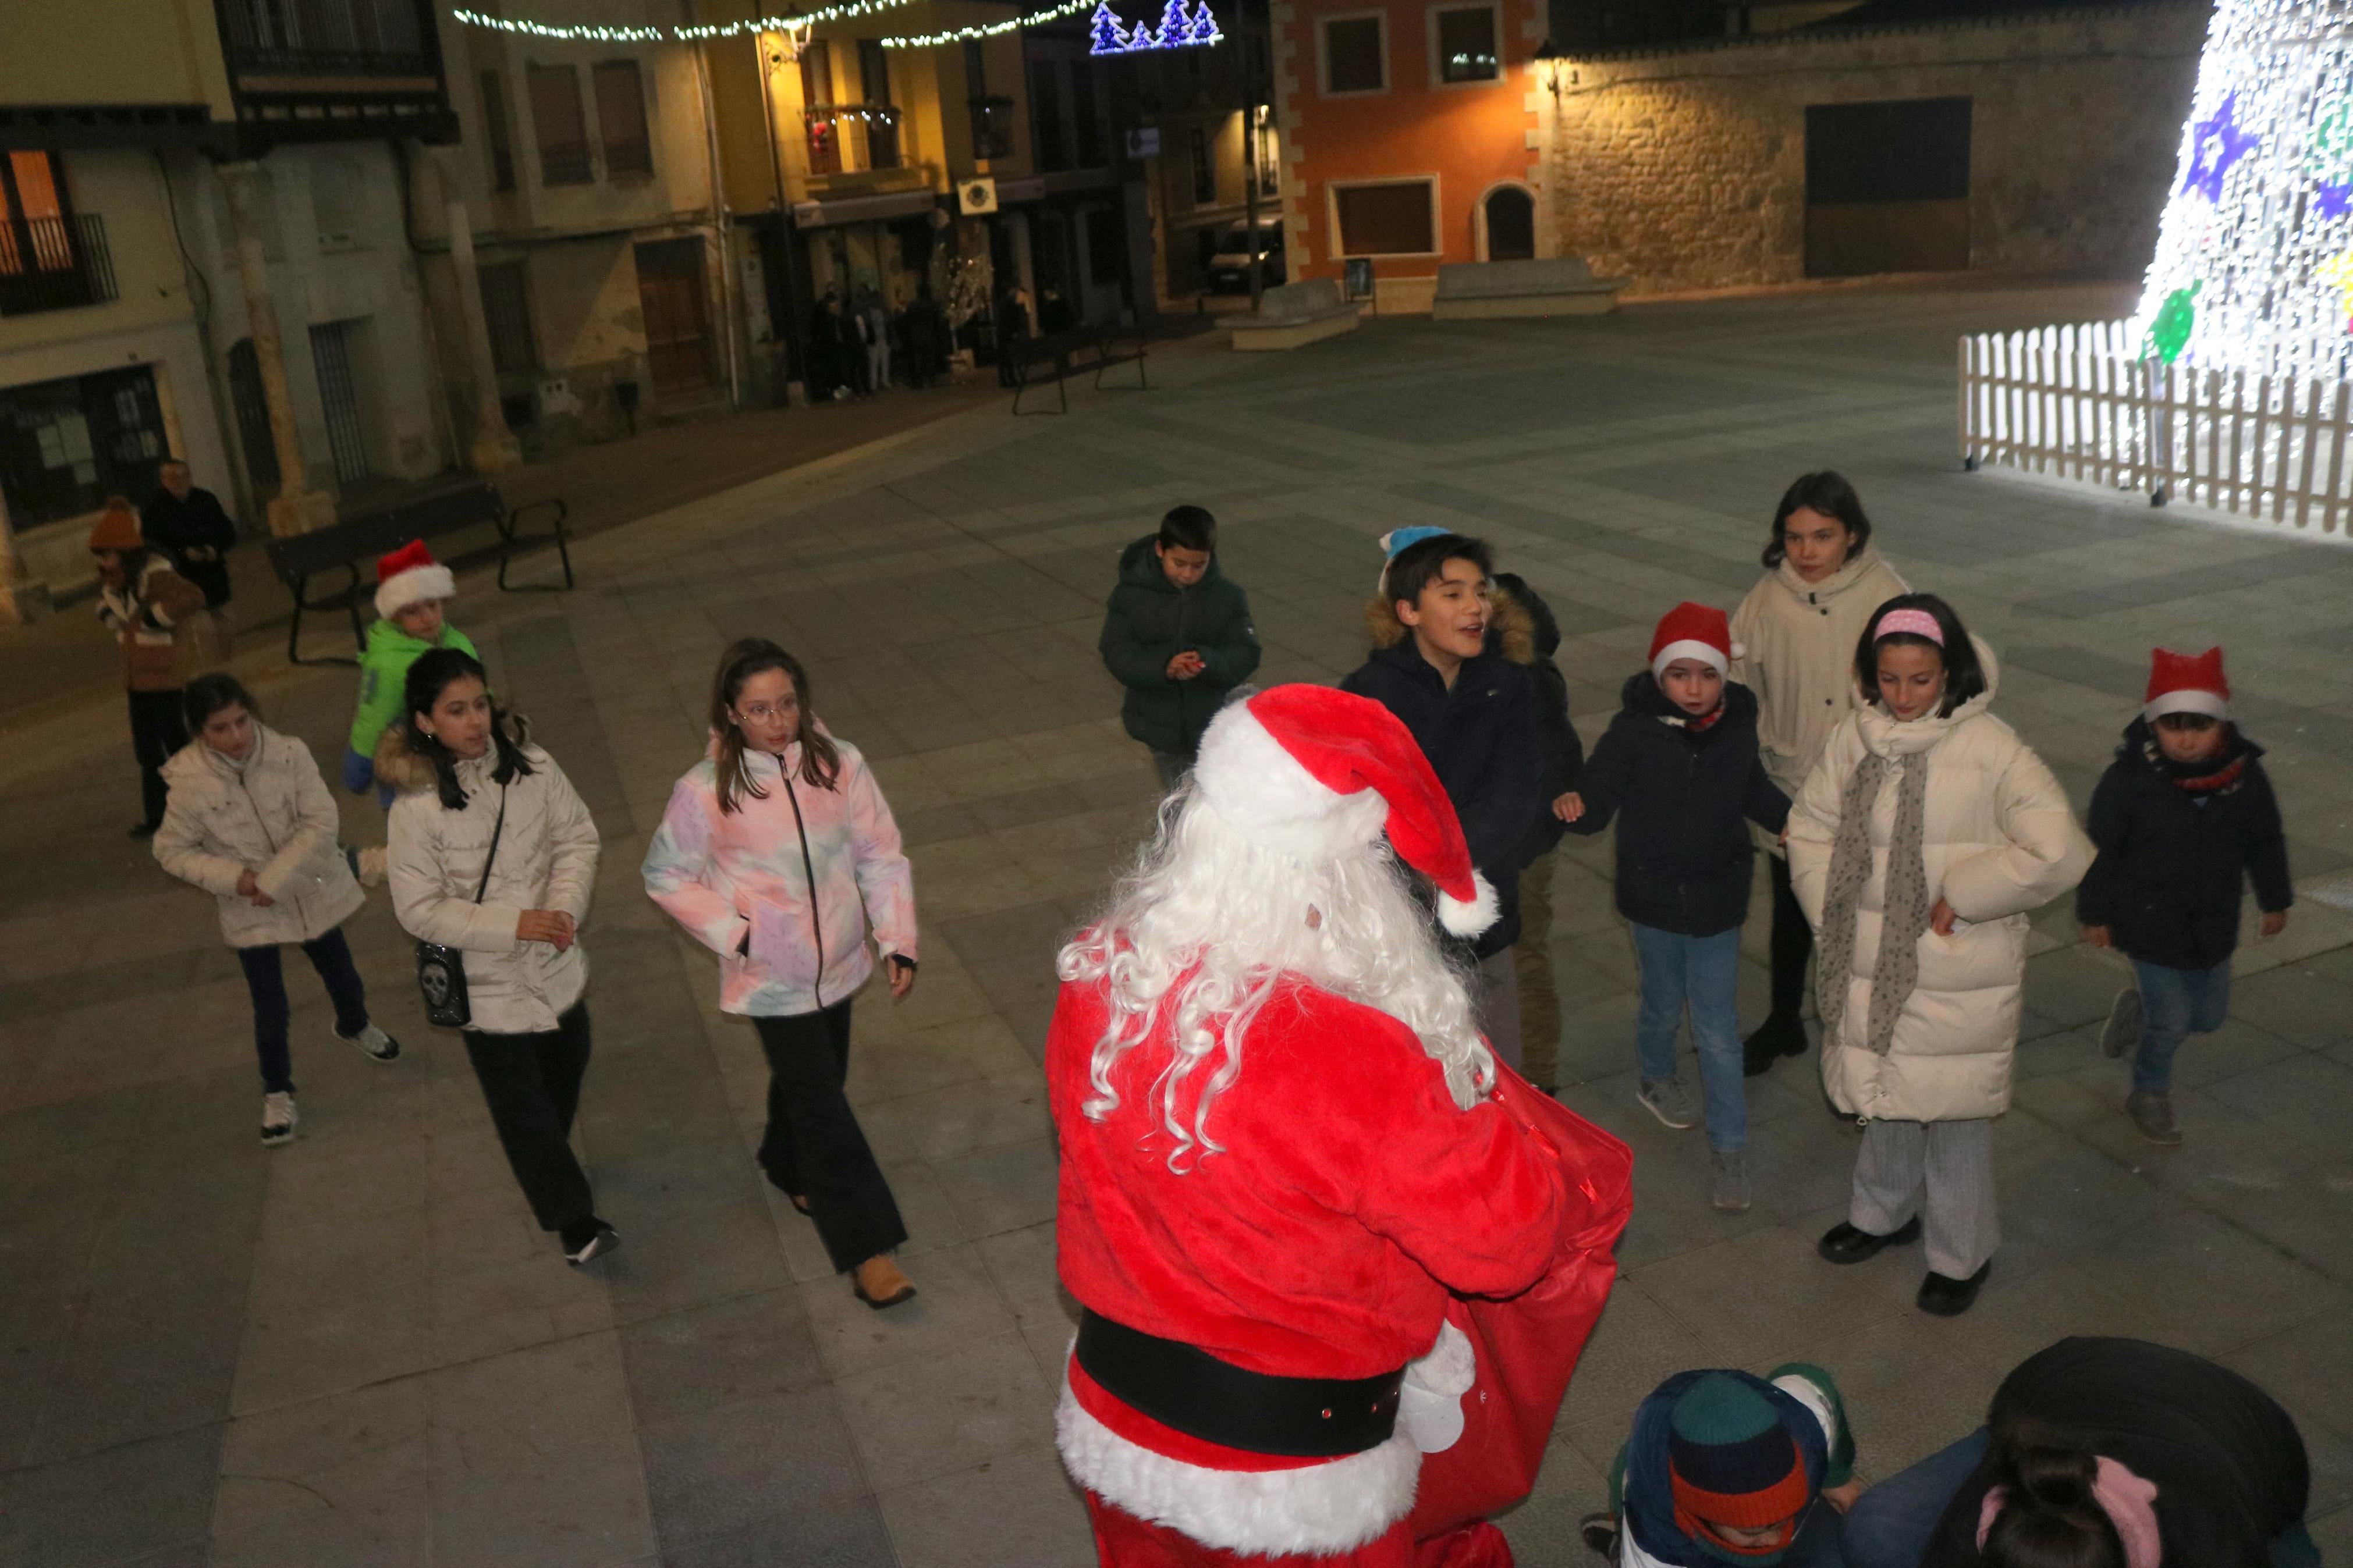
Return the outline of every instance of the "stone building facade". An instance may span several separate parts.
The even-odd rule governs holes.
[[[1561,60],[1538,100],[1546,145],[1551,223],[1559,253],[1586,256],[1597,273],[1630,276],[1641,292],[1784,282],[1855,268],[1822,264],[1831,240],[1858,219],[1902,241],[1935,230],[1949,257],[1973,271],[2134,277],[2147,263],[2167,185],[2173,173],[2210,5],[2167,3],[2017,15],[1947,24],[1788,33]],[[1963,101],[1962,187],[1872,212],[1828,212],[1821,190],[1809,190],[1809,127],[1827,110]]]

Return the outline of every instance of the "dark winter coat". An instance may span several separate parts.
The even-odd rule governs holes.
[[[1099,650],[1108,670],[1126,688],[1122,717],[1128,734],[1154,750],[1190,758],[1229,690],[1249,679],[1262,657],[1243,589],[1223,575],[1214,554],[1200,582],[1181,591],[1166,577],[1155,550],[1155,535],[1147,535],[1124,550],[1099,640]],[[1171,680],[1166,668],[1177,652],[1198,653],[1207,668],[1190,680]]]
[[[1547,803],[1576,787],[1584,759],[1582,742],[1571,721],[1567,685],[1555,658],[1562,641],[1556,619],[1546,602],[1514,574],[1497,574],[1494,586],[1525,609],[1533,653],[1526,664],[1532,679],[1543,767],[1541,798]],[[1519,858],[1522,868],[1557,845],[1565,826],[1546,808],[1523,842]],[[1502,633],[1491,632],[1490,642],[1500,645]]]
[[[184,500],[161,490],[141,511],[141,530],[143,540],[164,553],[180,574],[204,591],[206,606],[216,608],[229,602],[232,584],[225,555],[237,542],[237,529],[214,493],[193,486]]]
[[[2265,1568],[2272,1540],[2304,1517],[2309,1500],[2309,1463],[2304,1442],[2289,1413],[2243,1376],[2188,1352],[2127,1338],[2067,1338],[2026,1360],[2006,1378],[1993,1398],[1987,1424],[1998,1436],[2014,1422],[2032,1422],[2055,1429],[2060,1437],[2121,1464],[2158,1488],[2154,1504],[2165,1568]],[[1994,1479],[1990,1454],[1949,1502],[1930,1541],[1922,1568],[1971,1568],[1982,1560],[1975,1543],[1983,1500]]]
[[[1616,846],[1616,906],[1630,921],[1681,935],[1711,936],[1740,926],[1747,912],[1755,849],[1743,821],[1752,821],[1778,835],[1787,821],[1790,803],[1767,773],[1758,753],[1756,698],[1744,685],[1725,682],[1721,719],[1696,734],[1647,669],[1626,681],[1620,710],[1586,763],[1577,786],[1586,812],[1567,831],[1581,835],[1599,834],[1619,815]]]
[[[2294,901],[2281,816],[2271,784],[2259,761],[2263,751],[2233,731],[2216,758],[2185,767],[2164,761],[2147,720],[2137,717],[2093,795],[2086,828],[2099,854],[2076,892],[2079,922],[2109,928],[2115,945],[2137,960],[2169,968],[2200,970],[2217,966],[2232,955],[2240,934],[2242,888],[2249,879],[2264,911],[2285,910]],[[2236,763],[2243,763],[2235,784],[2205,794],[2178,787],[2177,777],[2220,773]]]
[[[1342,689],[1375,700],[1393,712],[1411,731],[1457,813],[1474,864],[1498,891],[1502,912],[1498,922],[1472,943],[1473,957],[1485,958],[1516,942],[1520,931],[1516,886],[1523,845],[1546,802],[1542,793],[1544,760],[1535,710],[1535,688],[1527,668],[1532,649],[1526,611],[1505,595],[1495,596],[1487,650],[1462,664],[1451,689],[1387,606],[1376,601],[1366,612],[1377,647],[1366,661],[1341,681]]]

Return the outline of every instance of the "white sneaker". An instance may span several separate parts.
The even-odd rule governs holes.
[[[1700,1114],[1678,1079],[1641,1083],[1637,1100],[1669,1130],[1685,1131],[1697,1123]]]
[[[260,1138],[264,1145],[276,1145],[290,1142],[295,1135],[300,1117],[292,1092],[271,1092],[265,1095]]]
[[[399,1042],[371,1022],[355,1035],[345,1036],[338,1032],[337,1038],[358,1048],[375,1061],[388,1062],[396,1059],[400,1053]]]

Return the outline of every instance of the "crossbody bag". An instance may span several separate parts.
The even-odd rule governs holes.
[[[464,1030],[472,1020],[462,949],[419,940],[416,948],[417,982],[424,1000],[427,1020],[434,1026]],[[507,787],[502,784],[499,812],[480,883],[472,901],[478,905],[482,901],[502,830]]]

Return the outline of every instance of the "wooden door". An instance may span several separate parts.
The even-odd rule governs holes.
[[[702,241],[697,237],[637,244],[635,253],[653,395],[662,397],[699,390],[711,384],[715,375],[703,284]]]

